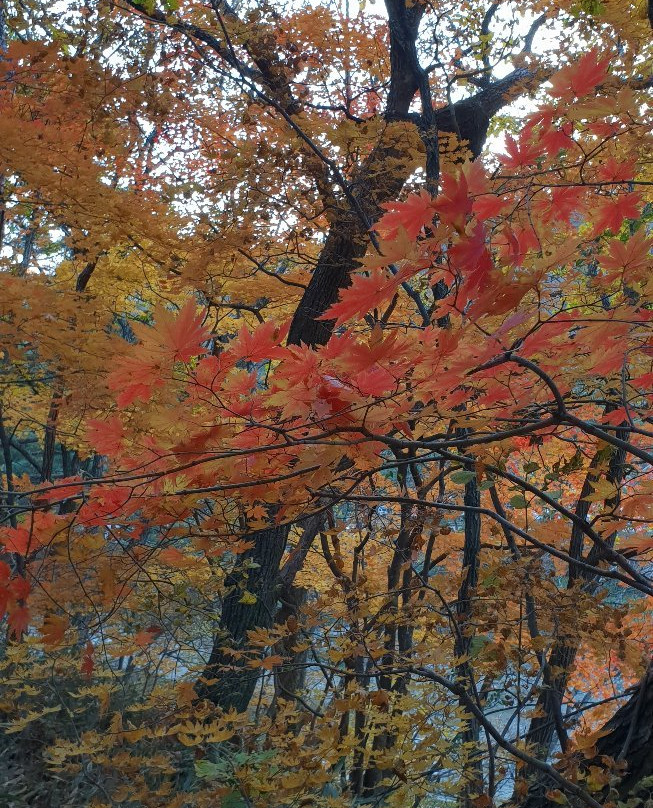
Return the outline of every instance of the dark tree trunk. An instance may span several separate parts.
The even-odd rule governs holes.
[[[644,782],[653,776],[653,662],[630,698],[604,726],[596,745],[596,753],[592,759],[583,762],[580,768],[585,771],[594,766],[603,771],[606,767],[605,757],[620,762],[625,766],[625,772],[616,788],[619,800],[623,802],[635,798],[641,799],[643,806],[653,793],[653,784]],[[557,784],[542,778],[532,786],[524,800],[515,802],[518,808],[556,808],[557,804],[549,794],[558,788]],[[605,793],[605,797],[614,803],[614,795]]]
[[[536,716],[531,720],[525,740],[533,749],[536,755],[544,759],[550,754],[556,733],[564,751],[566,734],[562,718],[562,705],[567,685],[579,648],[577,637],[570,642],[566,637],[558,635],[544,668],[544,686],[540,691],[535,710]],[[592,484],[598,480],[593,468],[601,463],[601,454],[597,452],[582,489],[575,513],[586,522],[589,515],[590,503],[586,498],[592,492]],[[624,476],[626,456],[624,450],[613,450],[605,479],[619,489]],[[590,591],[596,584],[596,577],[584,571],[579,571],[570,564],[568,576],[568,590],[582,581],[585,589]],[[582,559],[585,536],[579,525],[574,525],[570,537],[569,553],[572,558]],[[593,564],[598,563],[597,548],[592,547],[587,560]],[[617,506],[618,499],[605,501],[606,511]],[[628,431],[618,430],[616,435],[623,440],[628,440]],[[533,771],[526,774],[529,779],[539,777],[539,773]],[[605,408],[607,414],[615,409],[612,405]],[[613,545],[615,536],[608,539],[608,544]]]
[[[341,207],[330,210],[331,225],[314,272],[295,312],[289,332],[288,344],[315,346],[326,344],[332,334],[334,322],[320,319],[326,310],[337,301],[340,290],[349,285],[352,272],[357,268],[369,245],[369,229],[380,216],[382,204],[398,196],[413,167],[413,159],[406,156],[407,148],[395,137],[381,140],[356,171],[349,184],[347,197],[341,200]],[[244,607],[235,595],[226,597],[208,666],[202,678],[211,679],[219,675],[221,680],[209,686],[200,682],[197,692],[223,708],[245,709],[255,689],[257,676],[254,670],[238,668],[218,674],[219,670],[232,663],[221,650],[227,643],[242,644],[248,629],[271,626],[276,605],[279,568],[290,526],[276,526],[244,536],[245,540],[254,542],[254,547],[243,556],[243,561],[264,558],[270,568],[248,577],[248,590],[257,597],[257,605]],[[484,145],[491,117],[509,101],[511,91],[531,77],[529,70],[519,69],[480,91],[473,97],[435,111],[435,124],[438,131],[453,133],[467,141],[473,157],[478,157]],[[417,89],[417,77],[404,71],[401,80],[393,76],[394,88],[386,114],[388,121],[404,121],[423,129],[422,116],[409,113],[408,108]],[[408,57],[395,37],[395,61],[403,65]],[[419,20],[410,18],[407,25],[412,35],[416,35]]]
[[[247,536],[247,540],[253,542],[253,547],[241,555],[238,569],[229,575],[226,581],[227,593],[223,601],[219,629],[214,638],[210,659],[196,688],[199,698],[206,698],[225,710],[233,708],[240,712],[246,709],[254,692],[258,678],[258,671],[248,666],[248,658],[233,657],[228,650],[240,651],[246,646],[247,632],[257,627],[268,628],[273,624],[277,601],[278,573],[288,534],[288,527],[284,525],[254,532]],[[248,603],[246,593],[256,598],[255,603]]]

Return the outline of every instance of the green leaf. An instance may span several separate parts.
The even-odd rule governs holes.
[[[489,637],[485,635],[475,635],[470,642],[469,650],[469,654],[471,658],[478,656],[483,649],[490,641]]]
[[[472,471],[462,470],[453,473],[449,476],[453,483],[465,484],[476,478],[476,472]]]
[[[512,497],[509,501],[510,507],[517,509],[521,509],[526,508],[528,504],[525,498],[522,494],[517,494]]]
[[[195,762],[195,773],[198,778],[229,780],[229,767],[223,762],[217,762],[217,763],[204,759]]]

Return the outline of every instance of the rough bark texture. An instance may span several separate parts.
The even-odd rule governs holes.
[[[626,772],[616,786],[619,800],[624,801],[634,798],[642,799],[642,805],[653,794],[653,785],[642,781],[653,776],[653,663],[626,704],[619,708],[602,729],[603,733],[596,743],[596,753],[590,760],[582,762],[581,769],[587,771],[592,765],[603,771],[606,767],[606,758],[622,762]],[[555,783],[543,778],[531,787],[525,799],[517,801],[518,808],[554,808],[559,804],[550,798],[550,792],[558,787]],[[615,795],[606,792],[603,796],[613,802]]]
[[[241,556],[238,569],[226,578],[227,593],[223,600],[219,631],[214,638],[212,650],[206,669],[196,687],[199,697],[208,699],[225,710],[233,708],[240,712],[246,709],[253,694],[259,673],[247,665],[247,659],[235,657],[229,653],[230,648],[236,651],[242,650],[247,638],[247,632],[256,627],[269,628],[273,623],[277,601],[278,569],[285,548],[288,530],[285,525],[251,533],[247,538],[254,545]],[[256,601],[250,605],[243,596],[245,592],[255,595]]]

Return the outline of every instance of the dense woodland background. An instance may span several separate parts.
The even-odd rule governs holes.
[[[652,47],[653,10],[648,2],[613,0],[401,0],[275,4],[241,0],[0,0],[0,806],[11,808],[388,806],[438,808],[650,806],[653,799],[653,554]]]

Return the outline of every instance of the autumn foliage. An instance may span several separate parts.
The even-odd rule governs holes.
[[[648,805],[653,781],[653,636],[653,353],[651,33],[643,4],[611,2],[388,3],[384,6],[229,4],[220,0],[9,2],[0,9],[0,335],[1,548],[0,773],[11,806],[355,806],[628,806]]]

